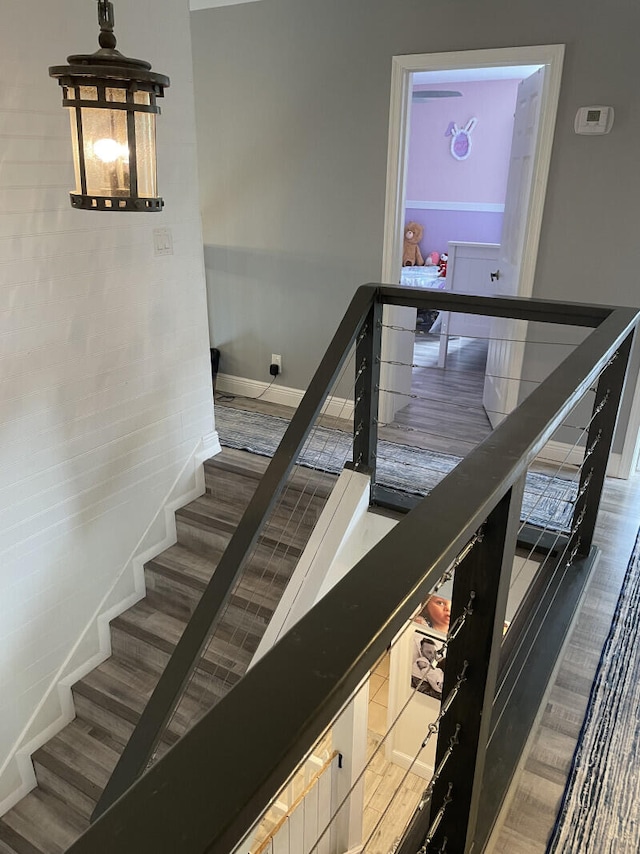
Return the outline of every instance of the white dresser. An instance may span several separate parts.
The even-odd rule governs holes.
[[[448,245],[448,262],[444,290],[461,293],[489,296],[495,293],[496,285],[491,279],[491,275],[497,267],[499,244],[478,243],[451,241]],[[450,336],[463,337],[489,337],[491,320],[489,316],[441,312],[440,345],[438,363],[439,367],[445,367],[449,340]]]

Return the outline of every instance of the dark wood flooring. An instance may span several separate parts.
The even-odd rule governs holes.
[[[394,422],[380,431],[381,438],[421,447],[438,452],[463,456],[489,435],[492,429],[482,403],[485,367],[487,355],[487,342],[481,339],[457,338],[450,341],[446,368],[437,367],[439,336],[424,334],[416,336],[414,348],[411,394],[416,396],[396,412]]]

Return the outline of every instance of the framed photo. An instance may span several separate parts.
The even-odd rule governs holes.
[[[449,630],[450,617],[451,611],[451,601],[448,599],[437,594],[431,594],[427,598],[422,607],[414,619],[414,622],[430,630],[430,633],[440,637],[445,638]]]
[[[438,654],[444,644],[443,640],[431,633],[416,630],[413,637],[411,667],[411,687],[428,696],[441,701],[444,678],[444,672],[446,657],[440,658]]]

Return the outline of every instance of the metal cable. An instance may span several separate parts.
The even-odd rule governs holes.
[[[274,544],[264,567],[258,579],[260,584],[270,573],[272,577],[258,598],[257,592],[247,600],[242,611],[246,613],[273,588],[277,580],[277,574],[270,571],[275,559],[286,560],[294,547],[293,542],[305,518],[305,510],[298,514],[303,498],[309,508],[317,496],[319,485],[315,486],[309,495],[306,489],[314,476],[315,468],[296,465],[289,476],[270,518],[274,515],[293,489],[298,493],[289,514],[289,518],[282,531],[278,542]],[[199,670],[197,665],[182,696],[188,692],[197,705],[201,706],[207,690],[218,677],[224,686],[228,686],[233,683],[229,676],[221,677],[220,672],[223,665],[215,662],[213,671],[200,671],[200,677],[205,676],[199,690],[194,690],[194,679]],[[235,643],[242,648],[252,632],[236,625],[226,643],[230,644]],[[349,369],[354,358],[352,353],[351,359],[346,360],[340,375],[334,386],[341,381]],[[328,430],[324,443],[317,451],[316,460],[327,450],[331,434]],[[245,562],[245,569],[250,566],[257,553],[257,544]],[[305,478],[303,473],[303,483],[293,484],[294,476],[305,471],[309,473]],[[351,402],[344,399],[337,417],[340,418],[346,407],[351,409]],[[192,725],[199,713],[196,707],[188,719],[187,728]],[[225,619],[231,604],[231,599],[221,613],[218,625]],[[200,657],[200,661],[204,658],[215,638],[215,632]],[[311,443],[318,425],[316,424],[306,441],[305,446]],[[298,512],[295,529],[291,531],[291,521]],[[242,579],[238,579],[232,594],[236,591]],[[283,543],[284,536],[288,534],[289,542]],[[358,342],[367,331],[363,330]],[[181,698],[174,715],[180,706]],[[361,374],[365,366],[360,367]]]

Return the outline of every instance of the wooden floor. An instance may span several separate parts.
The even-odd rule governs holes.
[[[439,452],[464,456],[489,435],[492,429],[482,403],[485,367],[487,355],[487,340],[460,338],[450,340],[446,368],[437,368],[439,335],[416,335],[414,349],[411,393],[416,396],[397,412],[393,424],[379,431],[381,438],[413,445]]]
[[[482,397],[487,349],[487,341],[465,338],[453,339],[450,343],[446,369],[437,368],[439,335],[416,335],[414,348],[411,393],[397,411],[393,422],[379,426],[379,438],[386,440],[438,452],[463,456],[488,436],[492,429],[482,404]],[[229,406],[291,419],[294,410],[290,407],[258,399],[219,393],[216,398],[216,406]],[[322,416],[319,423],[348,431],[352,430],[352,421],[331,416]]]
[[[522,762],[519,776],[511,790],[509,803],[488,849],[493,854],[543,854],[555,822],[603,645],[609,630],[618,596],[640,523],[640,477],[636,475],[628,481],[607,480],[594,540],[601,550],[599,561],[553,680],[538,724],[533,732]],[[619,854],[633,854],[620,847]]]
[[[640,522],[640,475],[626,481],[607,479],[595,537],[601,555],[563,654],[560,659],[537,724],[532,733],[508,800],[487,850],[496,854],[543,854],[552,831],[585,712],[592,683]],[[380,429],[380,437],[443,452],[464,454],[489,434],[491,429],[481,406],[485,354],[479,346],[451,348],[446,371],[433,369],[435,348],[427,335],[418,339],[413,361],[421,367],[414,368],[413,391],[420,395],[397,414],[395,423]],[[263,402],[236,399],[225,403],[290,418],[292,409]]]

